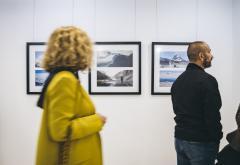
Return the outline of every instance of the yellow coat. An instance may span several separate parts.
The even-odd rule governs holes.
[[[78,81],[72,73],[65,71],[61,71],[55,75],[49,85],[45,94],[44,103],[43,107],[44,107],[39,137],[36,162],[36,165],[58,165],[59,153],[59,146],[60,142],[66,141],[67,137],[67,133],[70,127],[71,133],[71,139],[70,150],[69,165],[102,165],[101,141],[100,139],[99,132],[102,128],[103,124],[99,116],[96,115],[94,106],[89,97]]]

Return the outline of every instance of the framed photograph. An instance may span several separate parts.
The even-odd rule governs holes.
[[[151,94],[154,95],[166,95],[170,94],[170,90],[173,83],[177,78],[186,68],[189,62],[187,55],[187,50],[189,43],[187,42],[152,42],[152,64],[151,90]]]
[[[94,46],[94,55],[93,64],[91,70],[89,74],[89,94],[104,94],[108,95],[131,94],[137,94],[135,95],[141,94],[141,42],[96,42]]]
[[[27,66],[26,70],[27,76],[27,94],[40,94],[45,81],[49,74],[49,73],[44,70],[40,65],[43,58],[44,52],[46,49],[46,44],[43,42],[28,42],[26,43],[27,61]],[[88,73],[87,71],[85,72],[78,72],[78,75],[81,83],[83,87],[87,90],[88,88]]]
[[[42,88],[43,85],[48,75],[48,71],[47,73],[43,68],[41,68],[40,64],[43,57],[44,52],[46,48],[46,46],[44,42],[28,42],[26,46],[27,58],[27,94],[38,94],[41,92]]]

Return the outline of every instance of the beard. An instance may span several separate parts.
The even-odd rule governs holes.
[[[211,62],[213,58],[212,57],[209,61],[207,58],[204,58],[203,64],[202,64],[204,68],[208,68],[211,67],[212,63],[211,65]]]

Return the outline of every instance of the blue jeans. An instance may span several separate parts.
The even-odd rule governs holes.
[[[213,165],[215,164],[215,160],[219,149],[219,145],[218,143],[210,142],[195,142],[182,140],[175,138],[175,147],[177,154],[177,165]]]

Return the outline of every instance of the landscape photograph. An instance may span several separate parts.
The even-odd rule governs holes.
[[[45,52],[41,51],[36,51],[35,54],[35,67],[37,68],[41,68],[41,62],[43,58],[43,53]]]
[[[189,62],[186,51],[164,51],[160,52],[160,68],[186,68],[186,66],[187,66]]]
[[[106,86],[117,87],[129,87],[133,86],[133,70],[113,70],[109,69],[111,70],[98,70],[97,73],[97,86],[100,87]]]
[[[175,70],[160,70],[160,77],[159,82],[160,80],[159,86],[162,87],[171,87],[173,83],[177,78],[183,71]]]
[[[133,65],[133,51],[131,50],[121,50],[109,51],[105,50],[103,51],[97,51],[97,67],[132,67]]]
[[[49,73],[44,70],[35,70],[35,85],[38,86],[43,86],[44,83],[46,79],[49,74]]]

